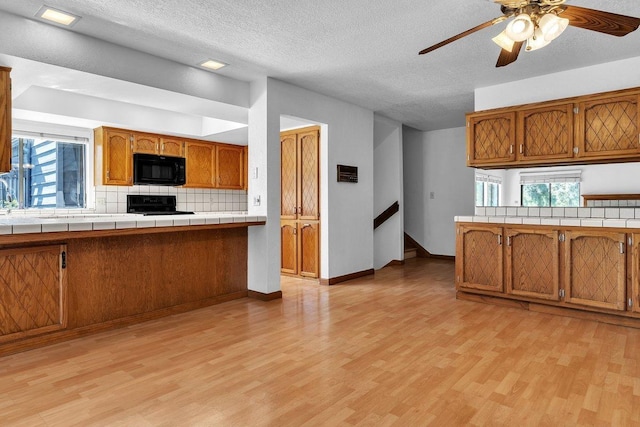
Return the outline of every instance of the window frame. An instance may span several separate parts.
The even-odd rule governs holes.
[[[35,122],[16,119],[13,124],[12,138],[47,138],[56,139],[57,142],[68,142],[82,144],[84,145],[85,158],[84,161],[85,169],[84,173],[85,207],[72,207],[40,208],[22,207],[21,210],[38,211],[55,210],[68,210],[95,209],[95,186],[94,173],[95,169],[94,136],[92,129],[76,127],[39,122]]]

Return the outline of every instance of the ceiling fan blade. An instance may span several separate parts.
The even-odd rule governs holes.
[[[503,15],[499,17],[483,23],[464,32],[454,36],[430,47],[424,49],[419,52],[420,55],[425,54],[444,46],[466,36],[467,36],[485,28],[489,27],[505,20],[507,17]]]
[[[565,10],[559,14],[560,17],[569,19],[569,25],[589,30],[595,31],[620,37],[628,34],[636,30],[640,25],[640,18],[617,14],[586,8],[575,6],[561,6]]]
[[[505,49],[501,50],[498,60],[495,67],[502,67],[510,64],[516,61],[518,57],[524,42],[515,42],[511,52]]]

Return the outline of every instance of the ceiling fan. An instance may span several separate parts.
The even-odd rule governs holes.
[[[525,50],[532,51],[545,46],[561,34],[568,25],[620,37],[636,30],[640,25],[640,18],[633,17],[592,9],[575,6],[564,5],[566,0],[488,0],[501,5],[503,15],[479,25],[425,49],[421,50],[419,54],[425,54],[478,31],[512,18],[504,31],[492,39],[497,44],[502,48],[497,62],[496,67],[503,67],[516,61],[522,48],[526,44]]]

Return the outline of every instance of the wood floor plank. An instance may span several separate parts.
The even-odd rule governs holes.
[[[454,266],[450,261],[415,258],[400,266],[389,266],[369,276],[326,288],[310,280],[283,277],[283,299],[265,302],[247,298],[0,358],[0,426],[89,426],[93,425],[138,426],[212,425],[231,426],[313,426],[514,425],[514,420],[523,425],[640,425],[640,330],[586,320],[455,299]]]

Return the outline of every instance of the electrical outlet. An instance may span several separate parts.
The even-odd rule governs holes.
[[[106,202],[106,198],[102,197],[98,197],[100,198],[96,198],[96,205],[99,206],[105,206]]]
[[[253,205],[256,206],[260,206],[261,202],[260,196],[258,195],[259,196],[254,196],[253,201]]]
[[[433,192],[430,192],[430,199],[435,199],[435,192],[431,191]]]
[[[253,179],[257,179],[258,177],[258,167],[254,167],[253,170]]]

